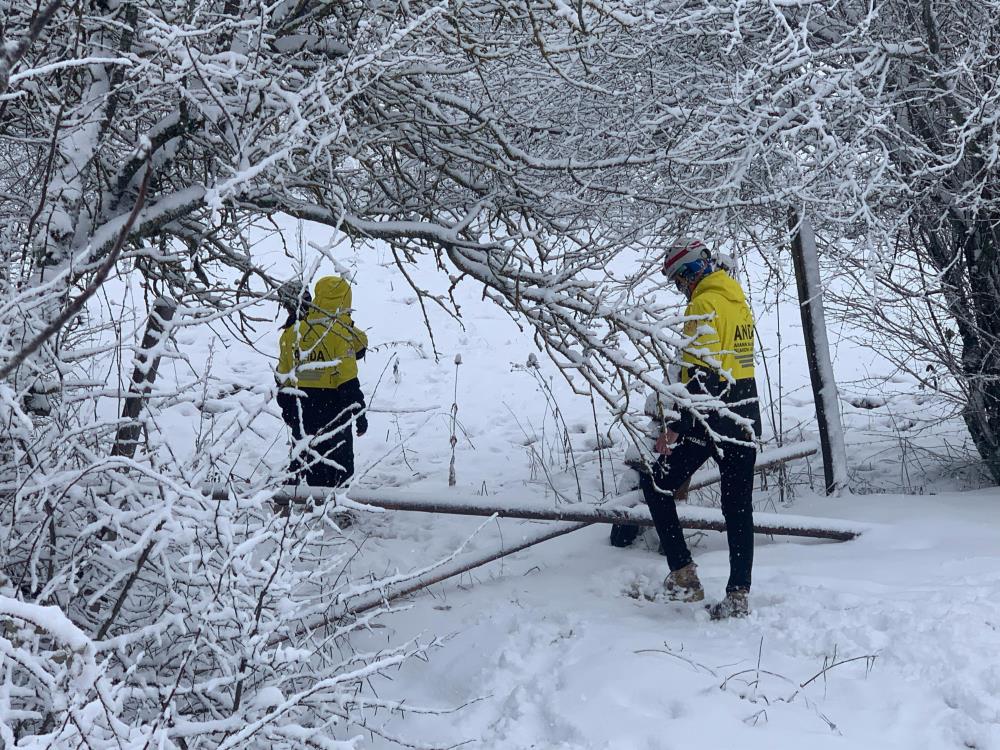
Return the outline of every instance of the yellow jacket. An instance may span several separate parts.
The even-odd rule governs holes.
[[[366,334],[356,327],[351,318],[352,294],[350,284],[340,277],[327,276],[317,282],[313,303],[305,319],[285,329],[280,338],[277,374],[279,383],[284,386],[332,389],[358,377],[356,354],[368,344]]]
[[[685,312],[689,316],[711,315],[711,319],[687,321],[684,330],[685,335],[693,340],[683,351],[682,382],[688,383],[696,367],[720,373],[723,380],[730,380],[723,373],[728,373],[733,380],[754,379],[754,320],[741,286],[724,271],[719,270],[707,275],[697,284]]]

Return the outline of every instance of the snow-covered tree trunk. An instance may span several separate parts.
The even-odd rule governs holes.
[[[808,217],[793,210],[789,215],[789,228],[792,233],[792,251],[808,366],[813,391],[823,459],[825,486],[828,494],[837,494],[847,488],[847,462],[837,386],[833,371],[823,303],[823,286],[819,270],[819,261],[814,232]]]
[[[971,304],[977,324],[973,330],[963,325],[963,362],[968,380],[969,396],[963,415],[970,433],[994,480],[1000,483],[1000,354],[996,342],[1000,340],[1000,217],[996,217],[985,226],[969,227],[964,239],[972,286]]]
[[[985,112],[995,112],[999,102],[996,84],[996,32],[980,37],[986,6],[958,15],[925,0],[909,19],[914,31],[922,38],[929,52],[923,68],[903,68],[897,75],[902,92],[926,85],[933,93],[923,105],[899,104],[894,112],[899,130],[920,147],[896,151],[895,159],[910,180],[921,186],[930,170],[937,173],[939,181],[916,198],[910,234],[917,255],[929,261],[936,273],[932,289],[942,297],[958,332],[959,350],[951,368],[964,390],[963,418],[976,447],[995,481],[1000,482],[1000,322],[1000,193],[996,190],[1000,172],[1000,154],[996,147],[1000,132],[995,115],[982,120]],[[938,350],[949,351],[953,345],[949,335]],[[971,43],[954,44],[956,30]],[[969,56],[984,64],[969,64]]]
[[[135,364],[128,395],[122,408],[122,423],[118,427],[111,453],[112,455],[133,457],[142,431],[142,424],[139,417],[154,384],[166,338],[169,334],[169,324],[176,311],[176,302],[168,298],[160,297],[155,300],[149,316],[145,333],[135,357]]]

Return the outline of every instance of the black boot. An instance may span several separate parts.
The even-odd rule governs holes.
[[[627,524],[613,524],[610,534],[610,541],[611,545],[619,548],[631,546],[638,536],[641,530],[640,526]]]

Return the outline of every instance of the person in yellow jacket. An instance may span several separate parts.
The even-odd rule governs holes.
[[[681,379],[691,398],[678,406],[680,417],[665,426],[653,449],[659,456],[641,485],[671,571],[664,581],[667,597],[681,601],[701,601],[705,595],[678,519],[674,494],[708,458],[714,458],[721,472],[721,503],[728,536],[730,571],[725,598],[708,609],[713,619],[748,615],[754,545],[752,507],[753,474],[761,422],[754,371],[754,318],[739,283],[715,263],[707,247],[699,240],[680,240],[667,251],[662,271],[689,300],[685,315],[696,317],[685,324],[686,345],[682,353]]]
[[[349,283],[338,275],[319,278],[312,297],[304,294],[297,310],[291,313],[280,338],[276,377],[280,387],[277,397],[284,421],[290,426],[295,442],[289,473],[291,482],[321,487],[341,487],[354,475],[353,424],[359,438],[367,432],[366,405],[358,378],[357,360],[364,357],[368,343],[366,334],[355,325],[351,317],[352,291]]]

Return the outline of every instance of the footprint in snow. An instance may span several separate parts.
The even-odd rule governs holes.
[[[636,573],[628,580],[623,585],[621,590],[624,595],[632,599],[650,601],[650,602],[662,600],[663,596],[662,580],[653,579],[643,574]]]

